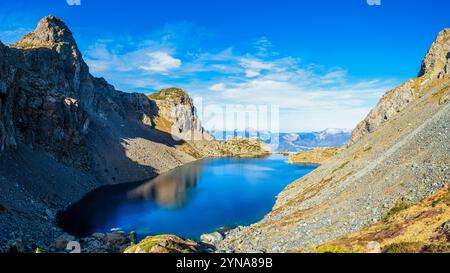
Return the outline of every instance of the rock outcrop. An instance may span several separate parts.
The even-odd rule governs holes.
[[[155,125],[157,129],[168,133],[178,138],[188,141],[212,140],[214,138],[206,132],[202,126],[195,109],[193,101],[189,95],[184,90],[177,88],[168,88],[160,90],[160,91],[149,96],[150,99],[154,100],[158,109],[158,114],[155,120]]]
[[[410,80],[398,87],[386,93],[377,105],[362,122],[357,125],[352,134],[350,144],[354,144],[366,135],[375,131],[383,124],[393,118],[407,107],[412,102],[416,100],[434,84],[444,80],[450,74],[450,29],[445,29],[439,33],[435,41],[423,61],[421,69],[417,78]]]
[[[195,242],[191,240],[185,239],[172,235],[160,235],[156,236],[150,236],[146,238],[139,243],[131,246],[126,249],[124,253],[198,253],[204,251],[202,246]]]
[[[450,104],[448,99],[450,94],[450,78],[442,69],[446,65],[439,65],[440,69],[435,69],[438,62],[433,66],[427,59],[423,70],[425,74],[418,80],[414,80],[387,94],[364,122],[363,126],[359,125],[355,132],[355,138],[352,144],[309,174],[291,184],[280,193],[273,209],[263,220],[251,226],[227,232],[224,240],[217,244],[218,251],[227,252],[277,252],[296,251],[308,248],[312,245],[321,245],[362,229],[383,219],[396,204],[399,199],[414,204],[448,186],[450,181]],[[446,40],[447,30],[440,33],[437,43]],[[421,81],[420,88],[416,88],[415,81]],[[404,102],[399,104],[394,97]],[[387,120],[381,119],[387,113]],[[414,91],[408,91],[410,87],[414,87]],[[400,105],[399,111],[395,110]]]

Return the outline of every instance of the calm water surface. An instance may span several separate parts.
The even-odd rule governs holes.
[[[76,204],[60,215],[59,220],[61,226],[65,231],[78,236],[88,236],[95,232],[106,232],[113,228],[120,228],[126,231],[136,231],[140,239],[148,235],[161,234],[174,234],[187,238],[198,239],[201,234],[215,231],[221,228],[229,228],[241,225],[249,225],[262,219],[273,207],[277,195],[290,183],[314,170],[316,166],[292,165],[287,164],[287,157],[280,155],[273,155],[266,158],[238,159],[229,158],[213,159],[198,161],[178,168],[147,182],[103,187],[89,194]]]

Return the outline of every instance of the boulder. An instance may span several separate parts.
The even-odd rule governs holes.
[[[120,246],[129,243],[129,239],[126,233],[125,232],[117,231],[115,232],[107,233],[104,239],[106,243],[108,243],[114,245],[118,245]]]
[[[73,236],[68,234],[64,234],[56,238],[52,245],[57,251],[66,250],[68,243],[72,241],[76,241],[76,238]]]
[[[217,232],[212,232],[214,233],[206,234],[201,235],[200,240],[204,243],[213,245],[223,240],[224,240],[224,236],[221,233]]]

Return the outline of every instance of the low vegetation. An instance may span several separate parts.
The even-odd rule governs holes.
[[[326,244],[328,245],[323,245],[316,248],[311,252],[316,253],[357,253],[361,252],[361,251],[350,249],[340,246],[333,245],[331,244]]]
[[[450,253],[450,243],[437,243],[425,244],[421,242],[402,242],[400,243],[395,243],[387,246],[383,248],[383,253]]]
[[[402,199],[397,200],[393,207],[386,213],[382,220],[386,221],[394,215],[404,210],[409,208],[411,205],[411,203],[405,199],[404,198],[400,198]]]
[[[294,164],[315,164],[319,165],[323,163],[336,155],[340,152],[346,149],[346,147],[338,147],[336,148],[319,148],[308,151],[302,151],[296,154],[289,158],[289,163]]]
[[[332,174],[343,169],[344,168],[351,162],[347,161],[343,163],[337,168],[332,171]]]
[[[191,240],[183,239],[173,235],[158,235],[156,236],[149,236],[137,244],[132,245],[125,250],[125,253],[196,253],[201,251],[200,245],[195,242]]]
[[[173,99],[187,96],[187,93],[183,90],[179,88],[164,88],[166,89],[162,89],[158,92],[149,95],[149,98],[154,100],[158,100]]]
[[[413,205],[403,199],[398,200],[386,215],[386,219],[345,237],[311,249],[307,252],[322,253],[342,253],[342,251],[371,252],[369,246],[374,244],[379,246],[378,252],[393,253],[450,253],[450,185],[429,197]]]

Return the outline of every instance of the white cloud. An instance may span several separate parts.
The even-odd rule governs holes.
[[[147,71],[162,72],[167,72],[171,70],[176,69],[180,67],[182,63],[180,59],[175,58],[169,55],[168,53],[164,52],[153,52],[146,54],[149,58],[149,64],[144,66],[140,66],[140,68]]]
[[[266,57],[272,55],[278,55],[278,53],[273,51],[273,45],[267,37],[263,36],[258,39],[257,40],[253,45],[256,50],[257,50],[256,55],[260,57]]]
[[[240,61],[240,65],[245,69],[245,73],[246,77],[252,78],[260,75],[262,71],[269,70],[273,68],[274,64],[256,59],[252,58],[242,58]]]
[[[257,70],[246,70],[245,73],[246,77],[251,78],[255,77],[260,75],[260,72]]]
[[[212,85],[209,89],[209,90],[214,91],[220,92],[221,91],[225,91],[226,89],[226,87],[224,83],[219,83]]]

